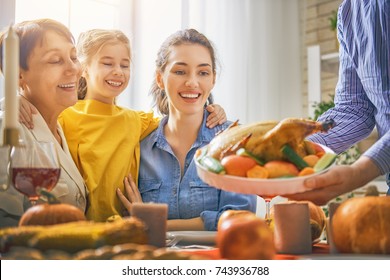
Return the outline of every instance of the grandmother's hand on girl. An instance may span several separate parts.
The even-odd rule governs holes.
[[[212,128],[218,125],[225,123],[227,120],[226,114],[224,110],[220,105],[216,104],[211,104],[207,106],[206,109],[210,114],[207,119],[206,124],[206,125],[208,128]]]
[[[19,95],[19,122],[23,124],[28,128],[31,129],[35,128],[34,127],[32,119],[32,115],[38,113],[38,111],[34,105],[33,105],[29,102],[21,95]]]

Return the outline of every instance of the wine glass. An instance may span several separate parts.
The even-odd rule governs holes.
[[[49,191],[53,189],[59,180],[60,174],[60,166],[58,156],[53,142],[35,142],[27,144],[22,144],[18,146],[14,146],[11,151],[10,160],[10,173],[13,185],[17,190],[28,197],[33,206],[39,198],[37,191],[38,188],[43,188]]]
[[[267,224],[270,225],[271,221],[270,212],[270,206],[271,200],[275,197],[273,196],[263,196],[259,195],[265,202],[266,211],[265,212],[265,218],[264,218]]]

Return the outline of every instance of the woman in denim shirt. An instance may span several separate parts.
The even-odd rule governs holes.
[[[209,143],[217,132],[227,127],[229,122],[210,129],[205,126],[208,113],[204,108],[207,101],[211,101],[211,91],[215,83],[216,73],[216,64],[214,50],[211,44],[205,36],[193,29],[188,29],[177,32],[169,37],[162,45],[157,55],[155,80],[151,90],[155,104],[160,112],[165,116],[161,121],[159,127],[141,142],[141,157],[139,179],[139,189],[143,202],[155,202],[168,204],[168,230],[216,230],[218,220],[222,212],[229,209],[256,211],[256,197],[254,196],[223,191],[210,186],[205,183],[198,177],[194,159],[194,155],[197,149]]]

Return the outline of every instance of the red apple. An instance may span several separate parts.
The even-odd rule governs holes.
[[[218,221],[218,224],[217,229],[219,230],[220,227],[222,223],[223,223],[229,219],[232,218],[236,218],[237,216],[241,217],[245,215],[249,215],[251,217],[256,218],[256,214],[247,210],[225,210],[221,215]]]
[[[217,245],[220,251],[221,257],[227,259],[243,260],[266,259],[273,259],[275,252],[273,233],[263,219],[249,215],[236,215],[228,219],[221,223],[217,235]]]
[[[305,139],[304,143],[307,154],[315,155],[319,153],[321,154],[325,153],[325,150],[317,143],[306,140]]]

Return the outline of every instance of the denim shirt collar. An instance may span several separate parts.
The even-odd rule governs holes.
[[[201,127],[196,140],[192,145],[191,149],[201,147],[209,143],[222,128],[221,126],[217,126],[211,129],[206,127],[206,120],[210,113],[206,110],[204,110],[203,119]],[[165,116],[161,121],[153,136],[154,136],[152,141],[153,145],[168,152],[173,153],[169,144],[168,143],[164,134],[164,127],[168,121],[168,116]],[[223,125],[224,128],[227,125]]]

